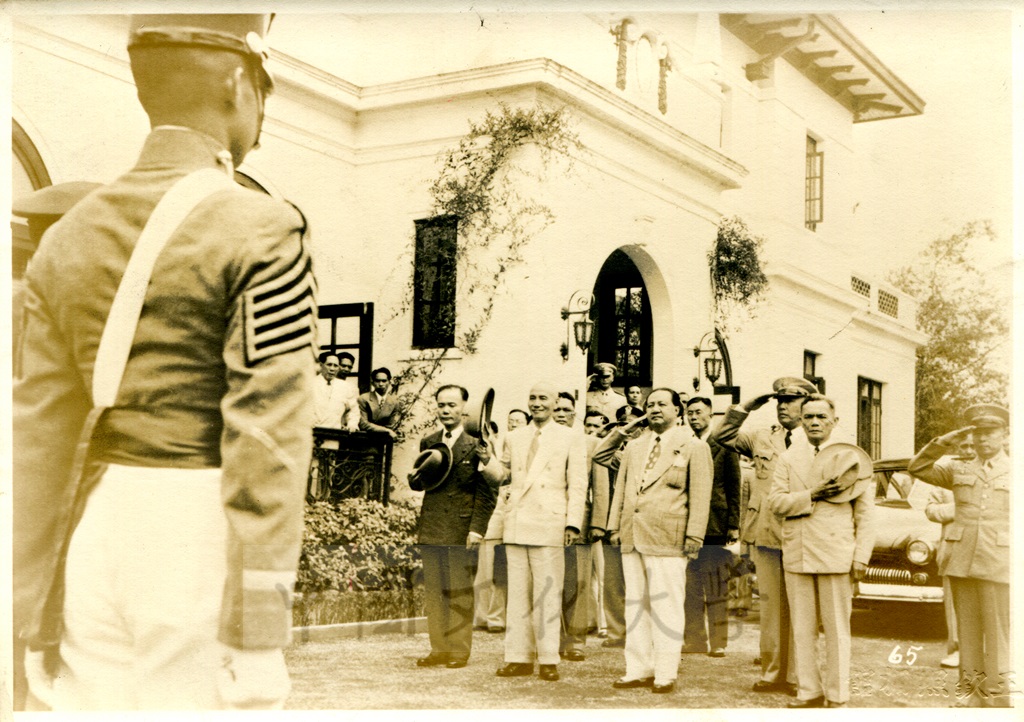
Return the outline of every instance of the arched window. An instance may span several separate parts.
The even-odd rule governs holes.
[[[35,145],[21,126],[16,121],[12,121],[12,199],[52,184],[49,174]],[[11,217],[12,237],[12,276],[15,281],[21,279],[28,261],[35,250],[35,244],[31,241],[26,220]]]

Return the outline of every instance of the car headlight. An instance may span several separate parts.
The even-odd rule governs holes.
[[[930,544],[922,540],[919,539],[909,542],[906,548],[906,555],[908,560],[913,564],[920,566],[927,564],[931,559],[933,554],[933,550]]]

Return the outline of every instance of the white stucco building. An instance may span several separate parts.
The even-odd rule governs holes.
[[[879,264],[859,254],[857,204],[878,170],[857,145],[853,125],[921,113],[925,104],[833,16],[579,13],[482,15],[471,12],[451,15],[277,15],[268,38],[279,89],[269,103],[262,141],[242,170],[263,186],[301,206],[313,228],[321,304],[374,304],[373,359],[360,359],[361,372],[383,364],[396,371],[428,351],[414,347],[412,309],[393,317],[414,274],[416,222],[433,215],[429,186],[438,173],[438,155],[466,133],[469,122],[500,106],[565,108],[583,145],[566,173],[549,173],[536,188],[555,220],[523,248],[524,261],[507,272],[475,354],[452,348],[441,363],[440,381],[497,391],[496,415],[525,404],[528,389],[538,379],[551,379],[582,396],[589,363],[618,358],[617,323],[641,338],[624,373],[638,384],[690,391],[698,365],[692,349],[714,329],[707,255],[722,217],[738,216],[762,237],[770,290],[756,317],[726,339],[732,369],[728,379],[744,399],[766,391],[776,376],[805,374],[823,379],[841,418],[837,436],[860,443],[878,458],[913,453],[915,348],[926,339],[914,329],[915,303],[874,276]],[[110,181],[133,164],[149,126],[136,100],[125,49],[127,16],[51,17],[25,15],[14,18],[12,114],[15,125],[14,194],[48,183],[76,180]],[[576,291],[595,294],[596,337],[589,358],[571,343],[566,362],[558,352],[568,333],[559,311]],[[636,297],[640,314],[615,319],[615,292]],[[405,478],[409,449],[396,456],[398,478]],[[456,329],[465,301],[456,278]],[[358,332],[353,322],[338,332],[351,341]],[[712,385],[702,374],[700,393],[712,395]],[[718,394],[715,409],[723,410],[730,396]],[[768,407],[757,414],[770,424],[774,414]],[[537,165],[527,151],[519,162]]]

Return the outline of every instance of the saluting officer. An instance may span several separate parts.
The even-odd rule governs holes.
[[[258,143],[266,98],[273,86],[261,40],[268,20],[264,15],[151,15],[132,18],[128,47],[139,99],[153,126],[134,169],[87,196],[46,233],[26,273],[26,319],[14,399],[14,624],[29,643],[28,672],[32,692],[56,709],[188,709],[280,707],[290,687],[281,649],[290,642],[290,599],[302,536],[303,495],[312,442],[311,362],[317,309],[303,217],[293,206],[234,184],[233,170]]]
[[[957,618],[960,648],[961,693],[969,696],[969,704],[984,706],[1009,706],[1009,685],[1012,681],[1009,639],[1010,615],[1009,571],[1010,509],[1011,477],[1009,457],[1004,448],[1009,420],[1009,410],[992,404],[980,404],[969,407],[965,414],[967,426],[932,440],[910,461],[908,472],[926,483],[952,490],[955,504],[954,518],[945,532],[943,544],[948,555],[945,570],[950,583]],[[972,438],[975,456],[972,460],[953,457],[969,434]]]
[[[807,380],[797,377],[783,377],[775,380],[772,392],[756,397],[744,404],[730,407],[724,419],[711,436],[720,445],[752,460],[756,472],[750,484],[747,508],[741,512],[741,541],[753,545],[752,554],[758,578],[760,605],[760,644],[761,676],[753,685],[754,692],[783,692],[796,696],[795,649],[793,645],[789,606],[784,580],[780,519],[768,509],[767,501],[779,456],[794,444],[806,443],[806,437],[801,425],[801,406],[807,397],[817,392],[817,388]],[[768,403],[773,397],[777,402],[777,425],[752,431],[740,430],[750,413]]]

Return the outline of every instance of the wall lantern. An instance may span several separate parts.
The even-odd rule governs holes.
[[[723,359],[719,357],[719,347],[713,331],[705,334],[701,339],[698,345],[693,348],[694,357],[698,360],[696,374],[693,379],[693,389],[698,392],[700,385],[700,374],[701,368],[699,360],[702,353],[708,356],[704,360],[704,375],[714,387],[722,374],[724,364]],[[706,342],[708,346],[704,347]]]
[[[584,353],[589,349],[593,338],[594,324],[589,317],[589,311],[594,302],[594,296],[577,290],[572,295],[567,305],[561,309],[561,318],[567,322],[566,337],[566,342],[562,344],[560,351],[564,362],[568,360],[569,352],[569,346],[570,340],[574,340],[577,347]],[[578,319],[570,322],[573,317],[578,317]]]

